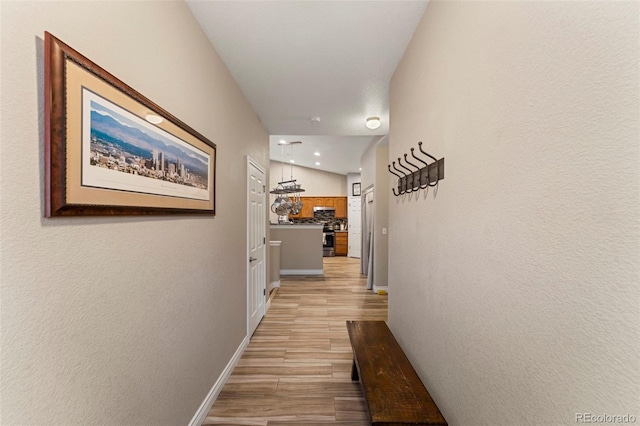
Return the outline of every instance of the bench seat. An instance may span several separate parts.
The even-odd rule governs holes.
[[[354,356],[352,371],[352,381],[360,380],[371,419],[371,424],[376,426],[389,425],[447,425],[446,421],[404,353],[384,321],[346,321]]]

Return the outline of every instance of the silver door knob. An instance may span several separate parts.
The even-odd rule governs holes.
[[[258,260],[257,258],[250,257],[249,260],[251,262]]]

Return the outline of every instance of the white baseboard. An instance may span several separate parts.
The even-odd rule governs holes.
[[[270,282],[269,291],[273,290],[275,288],[279,288],[280,286],[280,280],[276,280],[278,281],[274,281]]]
[[[217,380],[189,424],[189,426],[201,426],[203,422],[204,422],[211,407],[215,401],[242,355],[249,342],[249,336],[246,336]]]
[[[280,275],[323,275],[323,270],[321,269],[314,270],[312,269],[308,270],[288,269],[281,269],[280,271]]]
[[[387,292],[388,295],[389,291],[389,287],[387,286],[376,286],[374,283],[373,288],[373,292],[376,293],[379,291],[377,290],[382,290]]]

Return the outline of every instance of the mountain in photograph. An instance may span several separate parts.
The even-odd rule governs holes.
[[[109,115],[102,114],[92,109],[91,114],[91,131],[100,137],[111,142],[121,146],[127,145],[126,151],[144,158],[151,158],[154,149],[164,152],[166,158],[172,163],[176,163],[178,159],[193,173],[206,177],[208,173],[207,165],[200,160],[192,156],[175,145],[169,145],[138,128],[125,125],[122,124]]]

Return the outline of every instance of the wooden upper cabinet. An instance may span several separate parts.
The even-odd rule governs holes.
[[[314,218],[313,209],[315,207],[333,207],[335,210],[335,217],[339,219],[347,218],[347,197],[301,197],[301,201],[303,202],[303,206],[301,210],[298,214],[290,214],[289,217],[297,219],[308,218]]]
[[[347,218],[347,198],[345,197],[336,197],[334,203],[335,201],[335,217],[338,218]]]
[[[314,199],[311,197],[301,197],[301,201],[303,202],[303,206],[300,213],[300,217],[303,218],[313,218],[313,209],[314,205],[313,203]]]

